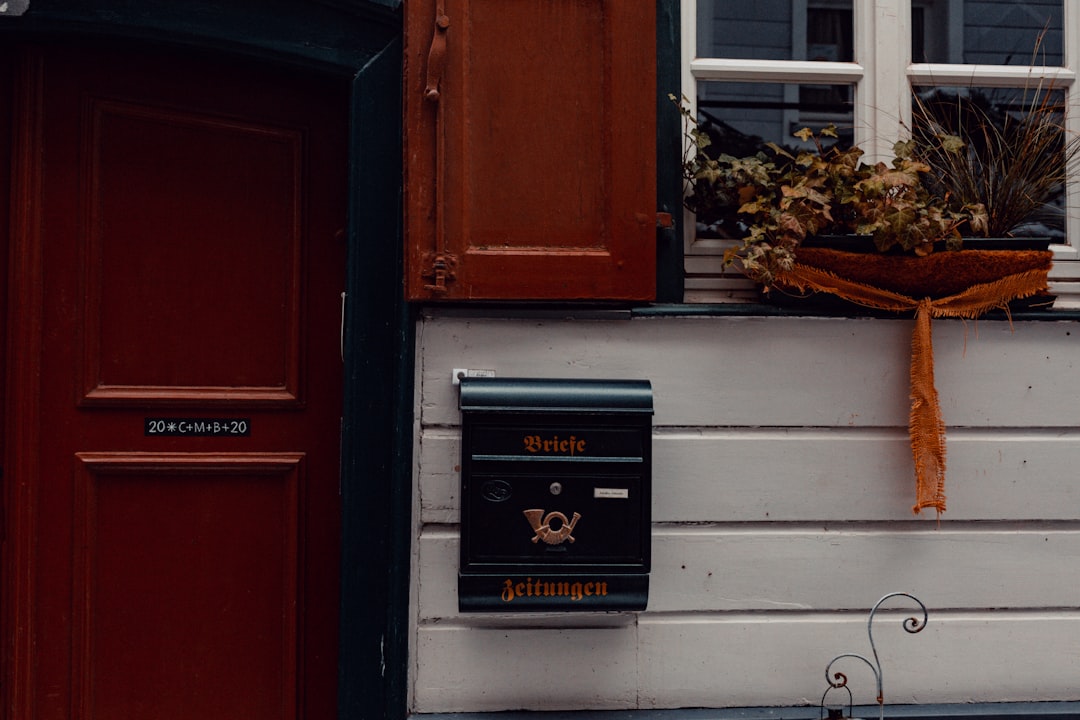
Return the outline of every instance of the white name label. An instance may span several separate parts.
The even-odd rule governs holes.
[[[623,488],[601,488],[594,488],[594,498],[599,499],[629,499],[629,489]]]

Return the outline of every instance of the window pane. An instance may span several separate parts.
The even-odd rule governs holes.
[[[914,62],[1063,66],[1062,31],[1064,0],[912,0],[912,57]]]
[[[789,0],[700,0],[697,5],[698,21],[697,56],[704,57],[751,59],[849,61],[853,59],[853,25],[851,0],[836,2],[793,2]]]
[[[849,148],[853,141],[852,85],[811,85],[751,83],[703,82],[698,84],[698,127],[709,134],[711,143],[706,153],[715,159],[720,153],[742,158],[766,150],[766,144],[771,142],[793,151],[813,148],[813,141],[801,141],[793,134],[807,127],[816,132],[829,125],[836,126],[839,139],[822,139],[823,147],[834,143]],[[698,213],[698,237],[741,237],[746,232],[737,219],[736,205]]]
[[[745,83],[723,82],[700,82],[698,86],[698,108],[701,121],[723,128],[725,146],[720,148],[731,155],[750,154],[767,141],[789,146],[797,141],[792,134],[806,127],[816,130],[830,124],[834,125],[850,145],[853,123],[852,105],[853,86],[845,85]],[[740,148],[753,148],[742,154]]]
[[[915,137],[926,150],[922,153],[938,178],[937,193],[949,197],[959,205],[983,203],[990,219],[989,236],[1049,236],[1056,242],[1065,242],[1065,167],[1076,165],[1078,140],[1067,135],[1063,128],[1065,96],[1063,92],[971,87],[915,88],[913,127]],[[946,149],[949,136],[960,138],[965,144],[962,148]]]

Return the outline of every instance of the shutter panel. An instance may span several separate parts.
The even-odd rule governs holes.
[[[406,278],[408,298],[416,300],[514,299],[602,299],[649,300],[655,296],[656,175],[655,0],[411,0],[407,5],[406,96]]]

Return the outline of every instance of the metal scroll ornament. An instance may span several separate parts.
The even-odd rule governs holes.
[[[875,676],[877,689],[877,701],[879,708],[879,718],[884,719],[883,672],[873,635],[873,622],[878,609],[889,599],[899,597],[907,598],[915,602],[921,610],[923,618],[909,617],[903,621],[903,627],[906,632],[914,634],[922,631],[928,622],[928,613],[924,604],[912,595],[900,591],[884,595],[871,609],[867,624],[867,632],[872,653],[873,661],[857,653],[844,653],[833,658],[828,664],[825,672],[826,680],[829,685],[822,697],[821,704],[821,718],[825,716],[827,696],[834,691],[842,690],[847,692],[849,715],[853,704],[851,690],[847,687],[848,677],[843,673],[832,669],[839,660],[850,658],[861,661],[869,667]],[[843,718],[842,710],[829,709],[829,718]]]

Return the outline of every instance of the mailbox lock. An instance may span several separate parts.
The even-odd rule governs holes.
[[[557,482],[553,482],[550,486],[550,491],[552,495],[559,495],[562,491],[562,487],[561,483]]]

